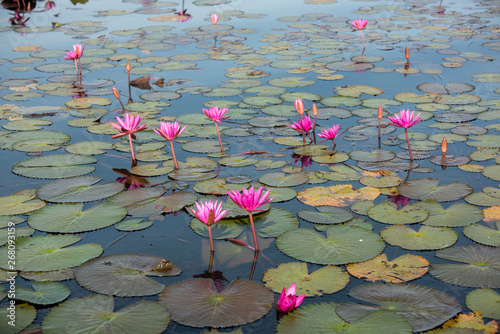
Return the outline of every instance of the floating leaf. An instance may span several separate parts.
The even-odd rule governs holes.
[[[380,310],[370,314],[358,321],[347,322],[339,316],[336,312],[337,305],[333,303],[322,303],[304,306],[293,312],[286,315],[280,320],[276,329],[276,334],[311,334],[324,333],[339,334],[347,332],[354,334],[361,334],[365,333],[378,334],[407,334],[412,333],[412,328],[404,318],[397,314]]]
[[[55,282],[43,281],[35,281],[31,283],[33,290],[20,286],[16,286],[16,299],[40,305],[46,305],[58,303],[62,301],[67,298],[70,294],[70,290],[64,285],[60,283]]]
[[[314,206],[328,205],[335,206],[350,206],[352,203],[363,200],[373,200],[381,193],[375,188],[366,187],[359,190],[355,190],[352,185],[345,184],[343,185],[335,185],[328,187],[314,187],[305,189],[297,194],[297,199],[306,204]]]
[[[12,323],[15,325],[9,324],[10,320],[10,310],[6,307],[0,308],[0,317],[5,320],[0,323],[0,333],[11,334],[18,333],[28,326],[35,320],[37,313],[35,307],[29,304],[25,303],[15,303],[15,321]],[[9,321],[6,320],[9,319]]]
[[[78,283],[89,290],[105,294],[125,297],[126,296],[145,296],[158,294],[165,286],[148,277],[153,271],[153,276],[173,276],[180,275],[181,270],[168,261],[159,257],[151,255],[129,254],[116,254],[93,259],[81,265],[75,272],[75,277]],[[162,263],[168,264],[168,270],[154,273],[155,269]]]
[[[463,230],[463,234],[474,241],[484,245],[495,246],[500,246],[500,221],[496,221],[496,229],[491,228],[483,225],[478,224],[474,224],[465,226]]]
[[[211,153],[220,152],[220,145],[218,140],[201,140],[197,141],[194,141],[188,142],[182,145],[182,149],[188,151],[188,152],[201,153]],[[223,144],[224,150],[228,150],[227,143],[223,142]]]
[[[327,224],[325,225],[337,224],[345,222],[353,218],[353,213],[349,210],[342,208],[338,207],[326,206],[316,206],[317,211],[307,210],[302,209],[296,213],[301,218],[310,222],[318,224]]]
[[[453,201],[460,199],[473,192],[473,188],[468,185],[457,181],[438,187],[439,180],[432,178],[424,178],[420,179],[407,181],[398,187],[398,192],[402,195],[409,198],[421,200],[434,199],[439,202]]]
[[[114,195],[120,192],[124,189],[124,184],[117,182],[111,182],[98,185],[94,185],[103,179],[101,177],[91,176],[81,176],[79,177],[75,177],[52,181],[43,185],[36,190],[36,195],[40,198],[50,202],[64,203],[73,202],[87,202],[100,200]]]
[[[466,297],[465,302],[468,308],[476,312],[479,311],[486,317],[495,319],[500,321],[500,294],[494,290],[489,288],[482,288],[470,292]]]
[[[249,183],[226,183],[226,179],[222,178],[212,178],[214,179],[205,180],[197,183],[193,186],[193,190],[199,193],[205,194],[218,195],[226,195],[226,193],[235,190],[239,191],[243,188],[249,187]]]
[[[0,216],[7,216],[11,215],[24,214],[43,208],[46,204],[44,201],[36,200],[34,195],[26,194],[18,194],[20,195],[15,195],[0,197]]]
[[[282,263],[276,268],[271,268],[266,271],[262,279],[265,283],[265,285],[277,293],[281,293],[283,289],[288,287],[295,282],[297,296],[304,294],[308,297],[311,296],[320,296],[324,294],[331,294],[343,289],[349,281],[349,275],[339,267],[329,265],[321,268],[309,274],[306,262],[295,262],[291,263]]]
[[[113,296],[94,295],[84,297],[71,299],[50,310],[43,320],[42,327],[44,333],[53,334],[72,332],[74,333],[83,330],[96,333],[103,330],[113,333],[131,334],[140,332],[155,333],[162,333],[167,327],[170,320],[169,314],[165,307],[156,302],[146,300],[142,300],[134,304],[128,306],[118,311],[114,311],[114,300]]]
[[[352,264],[348,264],[346,268],[350,274],[358,278],[362,278],[366,277],[366,281],[374,282],[379,281],[398,283],[406,282],[423,276],[427,271],[429,263],[427,260],[419,256],[408,254],[403,255],[389,262],[386,255],[387,254],[383,253],[372,259],[364,262]]]
[[[481,210],[473,205],[465,203],[455,203],[446,209],[445,209],[435,200],[428,200],[415,203],[415,206],[421,207],[429,212],[429,217],[422,223],[429,226],[443,226],[454,227],[463,226],[475,223],[479,221],[483,218],[483,214]]]
[[[418,223],[424,221],[429,215],[428,211],[419,206],[413,204],[405,206],[399,209],[397,204],[387,201],[386,201],[374,206],[368,210],[368,216],[374,220],[386,224],[409,224]]]
[[[378,149],[374,149],[370,152],[363,150],[357,150],[349,152],[349,157],[354,160],[358,161],[369,162],[379,162],[383,161],[392,160],[395,156],[394,152],[388,150]]]
[[[21,161],[15,164],[12,168],[12,172],[22,176],[34,178],[44,178],[49,179],[64,178],[78,176],[90,173],[95,170],[95,166],[83,166],[83,165],[97,162],[96,158],[81,155],[71,154],[59,154],[55,155],[52,155],[37,157]]]
[[[44,235],[33,237],[23,237],[15,239],[16,253],[16,270],[27,271],[46,271],[55,270],[77,266],[90,259],[99,256],[104,249],[99,245],[91,243],[68,247],[65,247],[80,241],[80,237],[73,235]],[[3,246],[0,250],[0,268],[9,268],[7,261],[8,246]]]
[[[30,226],[40,231],[63,233],[76,233],[90,231],[106,227],[111,225],[123,219],[127,215],[127,210],[123,207],[110,203],[101,203],[83,211],[83,203],[75,203],[73,204],[60,204],[47,206],[37,211],[29,216],[28,221]]]
[[[176,283],[165,287],[159,297],[159,302],[167,307],[174,321],[192,327],[231,327],[254,322],[268,313],[273,306],[275,298],[273,293],[267,288],[260,284],[250,281],[239,280],[230,282],[222,291],[218,291],[212,279],[192,279]]]
[[[143,221],[145,219],[141,218],[133,218],[131,219],[124,220],[116,224],[115,223],[115,228],[120,231],[135,231],[145,229],[149,227],[154,223],[151,220]]]
[[[385,228],[379,233],[387,243],[393,245],[398,246],[404,249],[417,250],[431,250],[447,248],[454,244],[458,239],[457,233],[450,228],[442,227],[435,227],[423,225],[416,231],[410,227],[405,225],[393,225]]]
[[[259,179],[259,182],[274,187],[291,187],[299,185],[307,182],[309,178],[305,173],[294,173],[287,175],[282,172],[273,172],[262,175]]]
[[[279,236],[276,241],[276,245],[282,252],[291,257],[299,260],[313,263],[334,265],[365,261],[378,255],[383,251],[385,244],[377,234],[359,227],[340,225],[333,225],[326,228],[326,237],[319,233],[309,228],[299,228],[284,233]]]
[[[437,326],[458,313],[461,309],[460,303],[454,298],[441,291],[421,286],[409,284],[377,283],[375,284],[358,286],[352,289],[349,294],[352,297],[375,305],[366,305],[351,303],[341,303],[337,309],[337,313],[346,320],[352,322],[364,317],[378,310],[390,311],[402,315],[410,324],[414,331],[418,332],[433,328]]]
[[[450,284],[469,287],[496,288],[500,288],[500,256],[498,248],[480,245],[466,245],[447,248],[436,252],[436,256],[443,259],[460,262],[465,264],[433,264],[429,271],[431,275]]]

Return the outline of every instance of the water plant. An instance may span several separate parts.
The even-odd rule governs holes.
[[[212,14],[211,19],[212,23],[214,27],[214,30],[216,36],[217,34],[216,25],[218,21],[219,17],[217,14]]]
[[[335,138],[341,135],[341,134],[338,133],[340,126],[339,124],[334,125],[334,126],[327,129],[322,130],[321,133],[318,134],[319,137],[326,138],[325,140],[332,140],[334,146],[333,147],[334,150],[336,147],[336,145]]]
[[[303,142],[305,143],[305,135],[307,134],[311,141],[312,142],[314,141],[310,134],[309,133],[313,128],[316,122],[312,123],[311,124],[311,119],[309,115],[303,117],[299,120],[290,124],[290,127],[296,131],[300,132],[301,133],[303,138]]]
[[[221,139],[219,128],[217,123],[222,123],[220,119],[226,119],[230,117],[223,117],[226,112],[229,109],[225,108],[212,107],[209,109],[203,109],[204,114],[212,120],[214,121],[220,146],[222,153],[224,150],[223,145]]]
[[[73,46],[73,50],[66,52],[67,56],[62,57],[67,60],[73,60],[75,64],[76,73],[77,77],[78,75],[82,75],[81,65],[81,61],[80,59],[83,55],[85,47],[85,45],[79,44],[74,44]],[[78,66],[77,63],[77,59],[78,61]]]
[[[296,286],[293,282],[287,289],[283,288],[283,290],[276,305],[277,311],[283,315],[287,314],[300,306],[305,297],[305,295],[296,296]]]
[[[413,161],[413,157],[411,148],[407,129],[414,125],[418,123],[422,120],[419,112],[415,117],[413,110],[410,115],[410,110],[401,110],[399,115],[395,113],[393,117],[389,116],[391,122],[389,123],[395,126],[404,128],[410,157],[410,160]]]
[[[363,48],[365,48],[365,45],[363,36],[362,31],[366,26],[368,23],[368,21],[364,19],[357,19],[353,21],[352,20],[351,25],[354,29],[359,30],[360,34],[362,40]]]
[[[173,140],[175,140],[178,136],[183,133],[188,126],[181,128],[178,121],[172,122],[160,122],[160,128],[153,129],[156,133],[170,142],[171,149],[174,162],[175,169],[179,169],[178,163],[176,158],[174,149],[173,144]]]
[[[128,135],[128,136],[132,158],[134,163],[136,162],[132,140],[136,138],[135,132],[143,131],[147,128],[145,124],[139,126],[142,119],[141,115],[136,116],[131,113],[127,113],[123,120],[118,116],[116,117],[118,124],[112,122],[108,123],[120,132],[120,133],[111,137],[113,139]]]
[[[214,248],[212,235],[211,226],[216,223],[226,215],[230,210],[222,210],[222,201],[207,201],[205,202],[201,201],[195,203],[197,211],[191,208],[192,213],[204,224],[207,226],[209,235],[210,245],[211,252],[214,252]]]

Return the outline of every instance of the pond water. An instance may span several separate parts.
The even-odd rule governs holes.
[[[46,333],[74,332],[76,328],[60,324],[73,321],[80,329],[92,325],[80,309],[99,309],[97,300],[78,305],[86,296],[113,295],[115,312],[145,299],[153,310],[142,320],[132,317],[139,327],[153,322],[150,332],[179,333],[217,333],[206,314],[218,301],[203,303],[199,314],[176,309],[197,310],[192,293],[180,288],[178,301],[165,301],[175,291],[161,292],[162,288],[208,276],[210,251],[206,228],[188,212],[196,200],[219,197],[237,218],[214,224],[215,254],[211,268],[217,275],[216,283],[223,286],[234,280],[256,282],[249,288],[236,289],[236,295],[262,299],[260,308],[252,300],[243,312],[226,299],[229,325],[213,325],[225,333],[304,333],[326,328],[333,334],[349,326],[354,333],[367,333],[365,326],[384,333],[426,332],[458,314],[481,310],[485,323],[499,319],[500,258],[499,205],[500,110],[498,58],[500,31],[498,1],[363,1],[327,0],[185,1],[184,7],[190,16],[179,17],[182,2],[142,1],[59,1],[48,11],[40,1],[32,13],[24,13],[25,24],[11,25],[12,11],[0,11],[0,95],[0,146],[2,155],[0,196],[1,241],[7,243],[9,222],[16,222],[16,268],[0,258],[2,288],[9,292],[8,274],[16,270],[17,328],[4,323],[9,302],[3,294],[0,332],[37,331],[43,326]],[[255,216],[261,250],[256,259],[252,250],[223,239],[232,238],[254,245],[246,217],[224,193],[250,186],[269,188],[274,199],[269,212]],[[300,120],[292,102],[301,98],[311,118],[313,102],[319,108],[316,133],[340,123],[342,135],[335,139],[337,152],[331,151],[331,142],[303,145],[302,136],[287,125]],[[183,273],[144,281],[142,272],[123,263],[145,264],[134,258],[104,260],[102,268],[78,269],[87,260],[117,254],[144,254],[159,262],[168,258]],[[139,165],[132,169],[127,137],[111,139],[118,132],[108,124],[124,114],[120,103],[112,94],[115,86],[126,109],[142,116],[149,129],[138,133],[134,143]],[[50,292],[39,286],[45,303],[33,301],[22,307],[24,289],[41,280],[57,281],[70,290],[65,300],[50,301]],[[298,310],[278,323],[274,303],[295,278],[299,295],[310,291]],[[188,128],[173,144],[184,177],[173,170],[171,146],[152,131],[162,122],[176,120]],[[411,164],[403,128],[388,125],[388,118],[403,109],[415,110],[424,119],[408,130],[415,160]],[[112,203],[108,208],[113,224],[91,216],[92,227],[74,227],[71,220],[102,203]],[[227,119],[220,124],[225,151],[221,156],[214,123],[203,115],[202,108],[227,107]],[[76,77],[74,62],[62,59],[75,43],[86,45],[81,61],[82,77]],[[117,179],[131,174],[148,185],[138,190],[120,188]],[[44,272],[31,277],[31,271],[49,271],[56,267],[81,270],[77,281],[71,272],[55,278]],[[68,245],[96,245],[96,250],[62,254],[58,262],[55,254]],[[350,23],[357,18],[369,20],[362,32],[366,48]],[[369,317],[360,304],[382,305],[378,320]],[[119,279],[136,286],[119,293],[106,283]],[[146,84],[129,87],[126,68],[127,58],[131,64],[131,80],[146,77]],[[291,266],[306,262],[309,273],[322,269],[324,277],[304,274]],[[389,262],[403,255],[408,262],[365,263],[383,253]],[[94,315],[117,325],[123,322],[103,311]],[[377,106],[383,106],[382,135],[378,138]],[[68,196],[53,197],[62,188],[73,189],[77,201]],[[79,236],[71,242],[42,239],[51,236]],[[114,262],[132,277],[106,271]],[[441,157],[442,137],[447,137],[447,157]],[[430,309],[419,309],[423,304],[440,310],[436,321]],[[343,324],[329,308],[338,306],[338,312],[347,322]],[[252,315],[251,320],[238,322],[239,312]],[[165,312],[158,301],[173,313],[167,326]],[[134,226],[124,226],[121,220],[138,219]],[[210,17],[215,13],[220,17],[215,30]],[[150,225],[133,231],[139,220]],[[72,256],[83,261],[64,266]],[[144,294],[147,284],[160,290]],[[8,254],[8,243],[0,249],[1,256]],[[93,181],[103,190],[88,190]],[[372,270],[375,282],[364,280]],[[64,295],[59,285],[53,295]],[[28,250],[43,248],[38,255]]]

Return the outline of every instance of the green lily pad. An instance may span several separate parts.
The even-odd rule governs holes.
[[[81,142],[70,144],[65,147],[65,149],[68,153],[86,155],[99,155],[107,152],[104,150],[109,150],[113,148],[111,143],[107,142],[99,141],[85,141]]]
[[[500,165],[492,165],[484,168],[482,173],[484,176],[493,180],[500,181]]]
[[[311,273],[308,272],[308,268],[306,262],[295,262],[291,263],[282,263],[276,268],[271,268],[266,271],[262,279],[267,287],[277,293],[281,293],[283,289],[288,287],[295,282],[296,286],[296,292],[297,296],[305,294],[306,297],[319,296],[326,294],[331,294],[343,289],[349,283],[349,275],[339,267],[329,265],[321,268]]]
[[[331,158],[329,159],[334,159],[332,156],[336,153],[338,153],[334,150],[330,150],[330,145],[320,144],[311,144],[309,145],[305,145],[294,148],[294,153],[299,155],[306,156],[325,156]],[[338,156],[334,158],[339,158],[339,156]]]
[[[491,228],[487,226],[476,224],[465,226],[463,230],[463,234],[474,241],[484,245],[495,246],[500,246],[500,221],[496,221],[496,229]]]
[[[43,201],[37,200],[35,195],[27,194],[18,194],[20,195],[15,195],[0,197],[0,216],[8,216],[10,215],[25,214],[42,208],[47,204]]]
[[[332,97],[328,97],[321,99],[320,103],[325,106],[330,107],[337,107],[341,105],[348,107],[355,107],[361,105],[362,103],[360,99],[352,97],[340,96],[330,96]]]
[[[93,295],[85,297],[72,299],[67,301],[56,307],[52,308],[43,320],[42,327],[44,333],[51,334],[68,333],[70,332],[75,333],[83,329],[88,332],[96,333],[103,330],[113,333],[131,334],[140,332],[155,333],[162,333],[167,327],[170,321],[170,317],[168,312],[165,307],[156,302],[143,300],[114,312],[114,300],[113,296]]]
[[[219,160],[219,163],[222,165],[232,167],[243,167],[253,165],[259,161],[258,159],[242,155],[236,155],[238,156],[234,156],[224,157]]]
[[[167,175],[174,180],[185,181],[200,181],[209,179],[217,177],[217,173],[212,170],[214,169],[202,168],[185,168],[183,169],[175,170]]]
[[[46,271],[55,270],[77,266],[90,259],[99,256],[104,249],[99,245],[91,243],[68,247],[65,247],[80,241],[80,237],[73,235],[43,235],[34,237],[23,237],[15,239],[16,255],[16,270],[27,271]],[[9,269],[8,261],[8,246],[3,246],[0,250],[0,268]]]
[[[367,162],[379,162],[391,160],[396,156],[394,152],[388,150],[380,149],[374,149],[370,152],[363,150],[357,150],[349,152],[349,157],[354,160],[358,161]]]
[[[34,131],[26,131],[5,133],[4,135],[0,136],[0,148],[8,150],[13,150],[13,145],[26,141],[29,141],[39,139],[51,139],[55,141],[61,141],[66,142],[71,139],[67,134],[60,132],[45,130],[38,130]]]
[[[273,96],[257,95],[258,96],[254,96],[243,98],[242,102],[251,106],[257,107],[259,108],[264,107],[270,105],[275,105],[279,104],[283,102],[283,100],[279,98]]]
[[[429,226],[448,227],[455,227],[464,226],[475,223],[483,219],[483,213],[481,209],[473,205],[465,203],[455,203],[446,209],[445,209],[435,200],[427,200],[413,204],[420,207],[421,207],[429,212],[429,217],[422,223]]]
[[[387,201],[385,201],[377,205],[376,205],[368,210],[368,216],[374,220],[386,224],[395,224],[399,225],[404,224],[412,224],[421,222],[425,220],[429,215],[428,211],[419,206],[413,204],[405,206],[399,209],[397,204]]]
[[[53,122],[47,120],[41,119],[23,119],[21,120],[10,121],[8,122],[3,124],[2,127],[3,128],[7,130],[18,131],[31,131],[38,130],[42,129],[42,126],[51,125],[52,123]]]
[[[83,210],[84,203],[76,203],[72,204],[60,204],[47,206],[31,214],[28,219],[28,224],[32,227],[38,230],[47,232],[68,233],[74,233],[85,232],[107,227],[123,219],[127,214],[127,210],[123,207],[110,203],[100,203],[90,208]]]
[[[375,305],[358,304],[354,303],[341,303],[337,309],[337,313],[344,319],[351,322],[358,320],[372,313],[382,309],[402,315],[410,324],[415,332],[419,332],[433,328],[437,326],[456,315],[461,309],[460,303],[453,297],[441,291],[421,286],[411,284],[377,283],[376,284],[364,285],[353,288],[349,294],[352,297]]]
[[[132,174],[141,176],[146,177],[158,176],[167,174],[173,171],[174,167],[173,166],[169,166],[159,167],[159,163],[144,163],[146,164],[141,164],[137,166],[135,166],[130,169],[130,173]]]
[[[199,140],[197,141],[192,141],[182,144],[182,149],[188,151],[188,152],[201,153],[211,153],[220,152],[220,144],[218,140]],[[225,151],[229,149],[227,145],[227,143],[223,142],[223,146]]]
[[[500,135],[488,134],[484,134],[486,135],[480,135],[470,136],[466,142],[467,145],[484,149],[489,148],[500,148]]]
[[[438,186],[439,180],[432,178],[423,178],[421,179],[407,181],[399,186],[398,187],[398,192],[402,195],[409,198],[421,200],[434,199],[439,202],[453,201],[460,199],[473,192],[472,186],[456,181],[440,187]]]
[[[366,186],[381,188],[384,187],[396,187],[402,183],[403,179],[396,174],[390,172],[382,176],[380,173],[373,175],[365,176],[359,179],[360,183]]]
[[[114,195],[120,192],[124,189],[124,184],[117,182],[111,182],[98,185],[94,185],[103,179],[101,177],[91,176],[81,176],[79,177],[75,177],[52,181],[43,185],[37,189],[36,194],[39,198],[51,202],[61,203],[76,202],[87,202],[100,200]]]
[[[28,227],[21,227],[23,228],[16,227],[15,232],[15,236],[16,238],[21,237],[28,237],[34,234],[35,232],[36,231],[32,228]],[[5,228],[4,229],[0,229],[0,246],[1,246],[7,243],[9,239],[9,235],[11,239],[12,237],[12,229],[9,234],[9,229]]]
[[[385,244],[382,240],[379,235],[359,227],[340,225],[331,225],[326,230],[327,237],[309,228],[300,228],[283,233],[276,239],[276,245],[282,252],[291,257],[299,260],[313,263],[334,265],[365,261],[378,255],[383,251]]]
[[[337,165],[328,167],[332,172],[326,171],[317,171],[316,174],[320,177],[328,180],[340,182],[358,181],[362,176],[362,170],[356,166],[352,166],[341,164],[343,165]],[[313,160],[320,163],[330,163],[320,159],[324,156],[320,157],[313,157]],[[347,154],[338,153],[330,157],[337,157],[340,155],[344,155],[348,161]]]
[[[486,317],[495,319],[500,321],[500,294],[494,290],[489,288],[482,288],[470,292],[466,297],[465,302],[468,308],[475,312],[480,311]]]
[[[0,308],[0,317],[5,320],[0,323],[0,333],[11,334],[18,333],[28,326],[35,320],[37,313],[35,307],[29,304],[25,303],[20,304],[16,303],[15,308],[15,317],[14,326],[7,321],[10,311],[5,307]]]
[[[273,172],[262,175],[259,179],[259,182],[274,187],[291,187],[306,183],[309,178],[305,173],[294,173],[286,175],[285,173],[281,172]]]
[[[227,192],[235,190],[239,191],[243,188],[251,186],[247,183],[227,183],[225,178],[215,178],[207,180],[201,181],[197,183],[193,186],[193,190],[199,193],[205,194],[218,195],[226,195]]]
[[[303,209],[297,212],[297,215],[301,218],[307,221],[317,224],[323,224],[327,225],[343,223],[353,218],[353,214],[351,211],[344,208],[328,206],[316,206],[317,211],[307,210]]]
[[[217,290],[212,279],[192,279],[173,284],[166,287],[159,296],[159,302],[167,307],[173,320],[179,323],[193,327],[231,327],[254,322],[269,312],[274,304],[274,294],[267,288],[255,282],[239,280],[231,282],[221,291]]]
[[[116,224],[115,223],[115,228],[120,231],[136,231],[145,229],[151,226],[152,226],[153,222],[149,220],[144,221],[144,219],[142,218],[132,218],[130,219],[124,220]]]
[[[496,288],[500,288],[500,258],[498,248],[480,245],[466,245],[447,248],[436,252],[436,256],[442,259],[464,263],[462,264],[452,264],[448,263],[440,264],[433,264],[429,272],[434,277],[450,284],[469,287]]]
[[[405,225],[393,225],[385,228],[380,232],[381,237],[389,244],[398,246],[404,249],[417,250],[431,250],[447,248],[453,245],[458,239],[457,233],[450,228],[444,227],[435,227],[423,225],[416,231],[410,227]]]
[[[81,155],[69,154],[58,154],[54,155],[50,155],[37,157],[21,161],[15,164],[12,168],[12,172],[19,175],[32,178],[39,178],[52,179],[73,177],[90,173],[95,170],[95,166],[84,166],[85,164],[89,164],[97,162],[96,158]]]
[[[142,206],[150,202],[155,200],[163,195],[166,191],[166,189],[158,187],[145,187],[147,188],[142,188],[127,190],[117,194],[109,198],[107,202],[113,203],[117,205],[125,207],[129,210],[133,210],[133,208]]]
[[[269,84],[273,86],[284,87],[288,88],[297,87],[303,87],[310,86],[315,84],[315,81],[311,80],[306,80],[305,81],[306,77],[292,76],[288,76],[286,77],[282,77],[269,80],[268,83]]]
[[[313,334],[322,333],[339,334],[347,332],[354,334],[361,334],[365,333],[378,334],[406,334],[412,333],[412,328],[402,316],[394,313],[380,310],[370,314],[358,321],[347,322],[339,316],[336,312],[337,305],[333,303],[322,303],[304,306],[297,310],[286,315],[280,320],[276,329],[276,334]]]
[[[116,254],[93,259],[79,266],[75,272],[75,277],[78,283],[87,289],[99,293],[125,297],[136,296],[146,296],[158,294],[165,286],[148,277],[149,275],[156,276],[178,276],[182,271],[169,261],[153,255],[129,254]]]
[[[20,273],[20,276],[28,280],[45,281],[62,281],[72,279],[74,278],[74,268],[66,268],[62,269],[50,271],[37,271],[27,272],[25,271]]]
[[[58,303],[62,301],[67,298],[70,294],[70,290],[64,285],[60,283],[47,281],[35,281],[31,283],[33,290],[20,286],[16,286],[16,299],[40,305],[46,305]]]
[[[380,192],[377,188],[366,187],[358,190],[354,189],[352,185],[348,184],[340,184],[338,185],[333,185],[328,187],[322,186],[307,188],[298,193],[297,198],[300,201],[306,204],[314,206],[328,205],[341,207],[345,206],[349,206],[355,202],[363,200],[372,200],[379,196]]]

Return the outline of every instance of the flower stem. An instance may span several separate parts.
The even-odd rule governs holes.
[[[253,236],[254,244],[255,251],[257,252],[259,251],[259,247],[257,238],[255,230],[254,222],[252,213],[253,212],[249,211],[249,218],[251,225],[252,232]]]
[[[214,251],[214,247],[212,235],[211,226],[206,226],[208,227],[208,231],[210,243],[211,252],[213,253]]]
[[[129,133],[128,135],[130,147],[133,161],[136,161],[134,151],[132,140],[131,134]]]
[[[174,166],[177,170],[179,169],[175,154],[173,145],[173,141],[170,141],[170,144],[173,158],[174,162]]]
[[[405,133],[407,141],[408,149],[409,149],[410,161],[413,162],[413,157],[411,148],[408,134],[407,129],[406,127],[405,129]]]
[[[224,151],[221,139],[220,133],[218,127],[217,122],[215,122],[215,125],[219,141],[221,150],[221,152],[225,152]]]
[[[378,122],[378,139],[379,149],[381,149],[381,119],[379,119]]]
[[[362,40],[363,48],[365,48],[364,38],[363,37],[361,29],[360,31],[360,35]]]
[[[74,59],[76,73],[77,77],[79,74],[78,67],[76,59]]]

